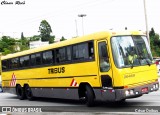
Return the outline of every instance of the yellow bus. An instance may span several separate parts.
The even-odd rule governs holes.
[[[130,98],[135,98],[154,91],[158,91],[159,87],[157,72],[156,66],[153,60],[149,45],[146,37],[144,33],[140,31],[130,31],[126,30],[121,32],[117,31],[110,31],[98,32],[93,34],[75,38],[61,42],[52,44],[42,47],[7,55],[1,57],[2,65],[2,81],[3,91],[11,93],[16,94],[20,100],[27,98],[27,99],[31,100],[35,97],[64,98],[62,99],[82,99],[86,101],[87,106],[93,106],[95,101],[95,100],[114,101],[123,101]]]

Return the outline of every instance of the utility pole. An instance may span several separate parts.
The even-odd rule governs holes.
[[[83,17],[87,16],[85,15],[87,14],[80,14],[77,16],[82,18],[82,32],[84,36],[84,30],[83,21]]]
[[[77,24],[77,20],[75,20],[76,32],[76,37],[78,37],[78,33]]]
[[[146,0],[143,0],[144,8],[145,21],[146,28],[146,32],[149,45],[150,47],[150,41],[148,28],[148,22],[147,17],[146,4]]]

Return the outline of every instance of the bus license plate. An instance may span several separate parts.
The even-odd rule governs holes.
[[[144,87],[146,88],[142,88],[141,92],[142,90],[142,93],[144,93],[148,92],[148,87]]]

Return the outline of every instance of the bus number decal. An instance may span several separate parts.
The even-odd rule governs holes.
[[[135,77],[135,74],[128,74],[124,75],[124,79],[125,78]]]
[[[48,70],[48,74],[52,74],[61,73],[65,73],[65,67],[60,67],[56,68],[49,68]]]

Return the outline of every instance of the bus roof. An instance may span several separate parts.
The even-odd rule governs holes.
[[[88,35],[83,36],[70,39],[56,43],[50,44],[46,46],[41,47],[27,50],[11,54],[5,55],[7,56],[3,56],[1,57],[2,61],[4,59],[8,59],[16,57],[25,55],[35,53],[42,51],[44,51],[60,47],[67,46],[74,44],[83,42],[91,40],[96,40],[104,38],[110,39],[112,35],[113,36],[126,35],[144,35],[146,34],[141,31],[114,31],[111,30],[107,31],[99,32]]]

